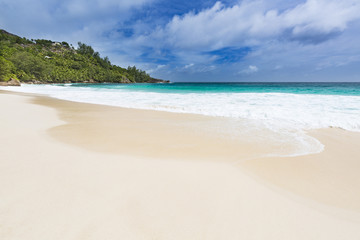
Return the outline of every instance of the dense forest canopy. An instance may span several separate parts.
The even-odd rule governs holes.
[[[39,39],[28,39],[19,37],[0,29],[0,81],[7,81],[12,78],[20,80],[22,82],[45,83],[85,82],[96,82],[100,83],[104,82],[123,83],[148,82],[161,82],[161,80],[152,78],[144,71],[138,69],[134,66],[126,69],[112,64],[107,56],[103,58],[90,46],[80,42],[79,41],[77,49],[65,42],[54,42],[49,40]]]

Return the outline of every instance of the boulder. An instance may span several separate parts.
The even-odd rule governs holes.
[[[121,83],[132,83],[129,79],[123,76],[122,75]]]
[[[5,82],[0,82],[0,86],[21,86],[21,84],[19,80],[11,78],[9,81]]]
[[[43,84],[43,82],[33,79],[34,80],[31,80],[25,83],[30,84]]]

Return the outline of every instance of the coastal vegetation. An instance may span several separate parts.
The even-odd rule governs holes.
[[[145,71],[138,69],[134,66],[133,67],[123,68],[112,64],[108,57],[103,57],[90,46],[80,42],[76,48],[66,42],[54,42],[50,40],[38,39],[28,39],[20,37],[0,29],[0,81],[8,81],[11,79],[16,79],[26,83],[53,83],[84,82],[101,83],[106,82],[115,83],[162,82],[161,80],[150,77]]]

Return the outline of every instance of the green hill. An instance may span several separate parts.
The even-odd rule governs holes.
[[[149,82],[166,82],[161,80],[152,78],[144,71],[138,69],[134,66],[126,69],[112,64],[107,57],[102,58],[98,52],[94,51],[92,47],[80,42],[79,41],[77,49],[65,42],[56,42],[41,39],[31,40],[14,35],[3,30],[0,30],[0,81],[8,81],[12,78],[27,83],[53,83],[86,82],[103,83],[101,82],[122,83]]]

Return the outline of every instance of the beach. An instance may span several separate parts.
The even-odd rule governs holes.
[[[360,133],[334,128],[320,129],[308,132],[325,146],[320,153],[288,157],[266,156],[276,146],[269,142],[244,141],[219,134],[219,129],[225,128],[229,123],[226,119],[192,114],[132,109],[66,101],[33,94],[24,94],[0,91],[1,110],[0,119],[1,128],[0,143],[0,239],[219,239],[360,239],[360,160]]]

